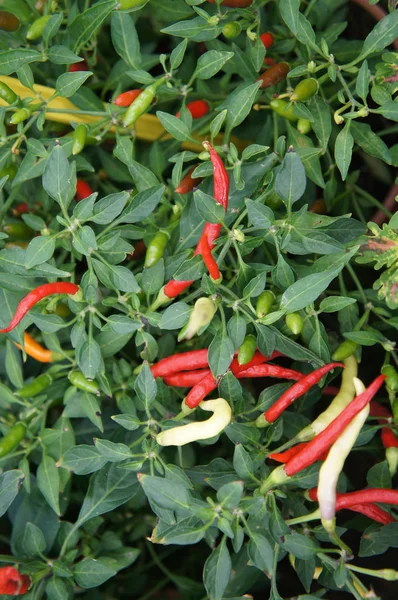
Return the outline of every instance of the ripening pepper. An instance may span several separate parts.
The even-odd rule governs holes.
[[[11,32],[18,30],[20,23],[19,19],[13,14],[7,11],[0,10],[0,30]]]
[[[189,318],[187,325],[185,325],[178,335],[178,341],[185,339],[189,340],[197,334],[199,330],[207,325],[212,321],[217,309],[215,302],[209,298],[199,298],[196,302]]]
[[[275,298],[274,294],[270,291],[264,291],[258,296],[255,309],[256,316],[260,319],[267,315],[270,311]]]
[[[17,99],[18,97],[12,89],[6,84],[0,81],[0,98],[2,99],[9,104],[10,104],[14,103]]]
[[[289,65],[285,62],[281,62],[276,64],[272,66],[259,77],[256,81],[261,81],[260,89],[264,89],[269,88],[286,79],[288,72],[289,74],[290,69]]]
[[[297,129],[299,133],[304,135],[310,132],[312,128],[311,121],[310,121],[306,119],[300,118],[297,123]]]
[[[339,345],[332,355],[332,359],[335,361],[339,361],[344,360],[348,358],[353,355],[357,348],[358,344],[351,340],[345,340]]]
[[[244,365],[250,362],[252,359],[256,350],[257,345],[257,341],[254,335],[248,334],[245,338],[241,346],[239,347],[238,352],[237,360],[239,365]]]
[[[113,102],[116,105],[122,107],[129,107],[136,98],[141,94],[143,90],[141,89],[133,89],[122,93],[117,96]]]
[[[186,104],[186,108],[190,113],[193,119],[197,119],[202,117],[206,115],[210,111],[210,107],[207,101],[203,100],[196,100]],[[176,117],[180,118],[180,113],[179,110],[176,114]]]
[[[313,78],[309,78],[301,81],[297,84],[290,98],[291,102],[302,102],[307,100],[311,98],[318,92],[319,86],[318,81]]]
[[[295,312],[288,314],[285,319],[286,324],[287,326],[294,335],[296,335],[300,334],[303,328],[303,320],[300,314],[298,313],[293,313]]]
[[[21,123],[25,121],[31,116],[32,112],[32,110],[28,108],[22,108],[13,113],[13,114],[10,119],[10,124],[14,124],[13,125]]]
[[[166,81],[167,77],[166,76],[160,78],[153,83],[144,89],[141,94],[137,97],[129,107],[124,116],[123,126],[126,127],[134,124],[140,116],[142,116],[150,106],[155,97],[157,89],[161,85]]]

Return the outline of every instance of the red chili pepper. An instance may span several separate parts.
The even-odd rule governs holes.
[[[207,236],[202,236],[201,241],[201,252],[203,260],[208,270],[209,274],[213,280],[218,281],[221,279],[221,274],[218,267],[216,261],[212,255]]]
[[[322,395],[328,395],[335,396],[339,393],[340,389],[338,387],[332,386],[326,386],[326,387],[322,389]]]
[[[185,399],[185,403],[188,407],[192,409],[198,406],[203,399],[215,389],[217,388],[218,382],[219,380],[215,379],[211,372],[203,378],[200,382],[193,387],[188,394]]]
[[[260,38],[265,48],[268,49],[272,46],[274,42],[274,38],[273,34],[269,32],[266,32],[262,34],[261,33]]]
[[[85,60],[82,61],[77,63],[75,63],[71,64],[69,68],[69,72],[76,72],[83,71],[87,71],[90,69],[89,68]]]
[[[171,375],[183,371],[188,371],[196,369],[208,368],[208,349],[200,349],[186,352],[179,354],[175,354],[161,360],[157,363],[151,366],[151,370],[154,377],[162,377]]]
[[[370,407],[370,416],[381,417],[383,418],[377,420],[379,424],[385,424],[386,419],[391,419],[392,416],[389,410],[375,401],[372,401]],[[393,447],[398,448],[398,438],[396,434],[388,427],[383,427],[381,431],[381,438],[384,448],[387,449]]]
[[[284,355],[277,351],[273,352],[270,357],[267,357],[258,351],[256,351],[251,360],[247,363],[243,365],[240,365],[237,359],[234,359],[231,364],[230,367],[231,372],[237,377],[240,373],[244,372],[248,369],[267,362],[274,360],[274,359]]]
[[[0,568],[0,594],[17,596],[18,595],[22,595],[26,593],[30,587],[31,581],[29,576],[20,574],[15,568],[10,566]]]
[[[261,81],[260,89],[265,89],[273,86],[285,79],[290,70],[289,65],[285,62],[281,62],[283,63],[278,63],[272,66],[259,77],[256,81]]]
[[[27,203],[26,202],[22,202],[17,205],[13,211],[15,215],[20,215],[25,214],[29,212],[29,208]]]
[[[57,294],[66,294],[75,295],[79,290],[79,286],[66,282],[58,282],[54,283],[44,284],[39,286],[30,292],[22,299],[18,305],[15,313],[8,327],[0,329],[0,333],[7,333],[16,327],[29,310],[37,303],[44,298],[50,295]]]
[[[129,107],[136,98],[141,94],[143,90],[141,89],[133,89],[122,93],[117,96],[113,102],[116,105],[122,107]]]
[[[76,202],[78,202],[86,198],[91,195],[93,191],[88,183],[83,180],[79,179],[77,181],[75,198]]]
[[[211,160],[213,166],[214,180],[214,184],[213,195],[216,203],[221,204],[226,211],[228,207],[229,185],[229,176],[221,159],[209,142],[202,142],[205,149],[209,151]],[[201,246],[202,239],[206,236],[210,250],[214,248],[214,242],[217,238],[221,229],[221,224],[206,223],[200,239],[195,250],[194,255],[201,254]],[[169,298],[173,298],[177,296],[194,282],[192,281],[182,281],[170,280],[163,289],[164,294]]]
[[[299,472],[314,463],[325,451],[329,449],[356,415],[363,410],[380,388],[385,379],[385,375],[379,375],[369,386],[363,393],[355,397],[327,427],[312,440],[308,444],[308,445],[289,461],[284,468],[287,475],[291,476]]]
[[[273,67],[276,63],[275,59],[274,59],[271,57],[265,57],[264,60],[264,64],[265,64],[271,67],[272,65]]]
[[[202,117],[209,113],[210,109],[210,106],[208,102],[204,100],[196,100],[187,104],[186,107],[191,114],[192,118],[197,119]],[[180,118],[180,111],[176,112],[176,117]]]
[[[244,365],[245,367],[249,366],[249,367],[237,373],[236,376],[238,379],[243,378],[252,378],[271,377],[275,378],[292,380],[297,381],[301,380],[304,376],[303,374],[297,371],[274,365],[266,364],[261,364],[252,367],[248,365]]]
[[[167,385],[177,387],[193,387],[198,383],[206,376],[210,373],[210,369],[202,369],[196,370],[183,372],[164,377],[164,381]]]
[[[355,492],[341,493],[337,493],[337,501],[340,509],[347,508],[361,504],[367,504],[380,503],[392,505],[398,505],[398,490],[394,490],[387,488],[366,488],[368,489],[353,491]],[[311,488],[308,493],[311,500],[316,501],[318,500],[317,492],[317,488]]]
[[[283,463],[285,464],[299,452],[308,445],[308,442],[303,442],[283,452],[279,453],[274,453],[270,454],[268,458],[269,458],[277,462]],[[320,458],[320,460],[325,460],[328,454],[327,450]]]
[[[358,512],[374,520],[383,524],[387,524],[395,521],[394,517],[378,506],[372,503],[360,503],[353,499],[353,504],[347,505],[350,503],[349,494],[338,493],[336,499],[336,511],[346,509]],[[308,491],[309,498],[314,501],[318,501],[317,488],[314,488]]]
[[[185,194],[193,190],[200,182],[203,178],[192,178],[191,176],[195,169],[196,169],[196,165],[189,169],[189,170],[186,174],[181,181],[179,185],[175,190],[175,192],[181,194]]]
[[[333,362],[322,367],[312,372],[305,376],[298,382],[285,392],[282,395],[264,414],[265,420],[269,423],[273,422],[298,398],[308,391],[310,388],[321,380],[323,376],[336,367],[344,368],[344,364],[335,362]]]

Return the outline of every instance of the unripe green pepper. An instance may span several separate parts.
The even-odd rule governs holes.
[[[18,97],[12,89],[6,84],[0,81],[0,98],[2,99],[9,104],[10,104],[14,103],[17,99]]]
[[[16,392],[20,397],[24,398],[28,398],[37,396],[51,384],[53,380],[52,375],[45,373],[40,375],[31,382],[27,384],[21,388]]]
[[[270,100],[270,108],[280,116],[292,122],[298,121],[298,117],[293,113],[293,107],[283,100],[278,99]]]
[[[267,196],[265,200],[265,204],[271,208],[273,210],[275,210],[279,208],[283,203],[281,198],[274,192],[273,192]]]
[[[254,335],[249,334],[245,338],[242,344],[239,348],[237,357],[239,365],[244,365],[250,362],[252,359],[256,350],[257,345],[257,341]]]
[[[296,335],[300,334],[303,328],[303,320],[300,314],[298,313],[293,313],[295,312],[288,314],[285,319],[286,324],[287,326],[294,335]]]
[[[234,21],[226,23],[222,29],[222,33],[227,39],[231,39],[236,37],[241,33],[242,29],[241,24],[237,21]]]
[[[45,26],[48,21],[51,17],[51,15],[44,15],[33,22],[29,28],[26,34],[26,38],[30,41],[35,40],[41,37]]]
[[[13,14],[7,11],[0,10],[0,29],[5,31],[12,32],[16,31],[20,26],[20,22],[18,18]]]
[[[141,94],[137,97],[129,107],[126,112],[123,123],[124,127],[134,124],[139,117],[144,114],[151,104],[155,97],[157,88],[161,85],[167,80],[167,76],[165,76],[160,78],[143,90]]]
[[[312,126],[311,121],[310,121],[306,119],[299,119],[297,123],[297,129],[299,133],[304,135],[310,132],[312,128]]]
[[[305,101],[311,98],[318,92],[319,86],[318,81],[313,78],[309,78],[303,80],[298,83],[293,92],[290,98],[291,102]]]
[[[25,121],[31,116],[32,112],[30,109],[26,108],[22,108],[13,113],[13,114],[10,119],[10,124],[18,124]]]
[[[332,355],[332,359],[335,361],[341,361],[346,359],[353,355],[357,348],[358,344],[351,340],[345,340],[340,344]]]
[[[87,127],[83,124],[79,124],[76,128],[73,133],[72,148],[72,154],[75,155],[79,154],[83,150],[85,146],[87,135]]]
[[[98,385],[94,380],[89,380],[79,371],[71,371],[68,376],[68,378],[72,385],[78,389],[90,393],[98,395],[100,394],[100,390]]]
[[[170,237],[168,233],[164,231],[159,231],[149,243],[147,248],[144,265],[145,268],[149,268],[155,265],[163,256],[166,247]]]
[[[23,222],[19,221],[20,222],[16,222],[8,223],[3,226],[3,232],[7,234],[11,240],[30,240],[34,235],[34,231]]]
[[[145,5],[146,4],[148,0],[119,0],[117,7],[120,10],[128,10],[132,8],[138,8]]]
[[[8,454],[17,447],[24,438],[26,433],[26,424],[20,422],[15,425],[12,428],[0,441],[0,458]]]
[[[270,311],[275,298],[274,294],[270,291],[264,291],[259,295],[257,299],[255,311],[257,318],[261,319],[262,318],[267,315]]]

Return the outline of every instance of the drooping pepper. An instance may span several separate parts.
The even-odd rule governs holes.
[[[20,23],[19,19],[13,14],[7,11],[1,10],[0,13],[0,30],[11,32],[18,30]]]
[[[45,363],[49,363],[54,362],[63,358],[62,354],[54,352],[45,348],[33,339],[26,330],[24,333],[24,350],[26,354],[39,362]],[[19,344],[14,342],[17,347],[21,350],[23,349]]]
[[[269,88],[286,79],[288,72],[289,74],[290,69],[289,65],[285,62],[281,62],[271,66],[268,70],[261,74],[257,80],[261,82],[260,88],[263,89]]]
[[[191,191],[201,182],[202,178],[192,178],[192,174],[196,168],[196,165],[189,169],[189,170],[182,179],[179,185],[175,190],[176,193],[181,194],[185,194]]]
[[[83,124],[79,124],[76,128],[73,133],[72,144],[72,155],[76,155],[80,153],[84,149],[86,141],[87,135],[87,127]]]
[[[155,265],[163,256],[166,247],[169,241],[170,237],[167,231],[159,231],[152,239],[148,244],[145,258],[144,267],[149,268]]]
[[[51,17],[51,15],[44,15],[33,22],[29,28],[26,34],[26,38],[30,41],[35,40],[41,37],[45,26],[48,21]]]
[[[290,98],[291,102],[303,102],[311,98],[318,92],[319,86],[318,81],[313,78],[309,78],[301,81],[297,84]]]
[[[264,291],[258,296],[255,309],[256,316],[260,319],[266,316],[270,311],[275,298],[274,294],[270,291]]]
[[[237,358],[239,365],[245,365],[251,361],[254,355],[256,349],[257,343],[256,337],[250,334],[245,337],[245,338],[242,344],[238,350],[238,356]]]
[[[298,121],[298,117],[293,113],[293,107],[283,100],[276,99],[271,100],[269,105],[273,111],[280,116],[292,122]]]
[[[12,89],[6,84],[0,81],[0,98],[7,102],[8,104],[12,104],[16,101],[18,97]]]
[[[17,393],[21,398],[26,398],[34,397],[38,395],[48,387],[50,386],[53,381],[52,376],[48,373],[43,373],[36,378],[31,382],[27,384],[18,390]]]
[[[301,315],[298,313],[290,313],[286,316],[285,321],[287,326],[294,335],[298,335],[301,333],[304,324]]]
[[[143,90],[136,98],[128,108],[124,117],[123,126],[126,127],[134,124],[141,115],[143,115],[150,106],[155,97],[157,89],[169,78],[165,76],[160,78],[150,85]]]

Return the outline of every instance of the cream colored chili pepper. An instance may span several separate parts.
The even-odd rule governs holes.
[[[212,400],[202,401],[198,406],[203,410],[213,412],[213,414],[207,421],[195,422],[191,423],[164,431],[157,435],[156,441],[159,445],[166,446],[181,446],[196,441],[209,439],[221,433],[230,422],[232,417],[231,407],[226,400],[222,398]]]
[[[336,523],[335,522],[336,503],[337,485],[339,476],[343,469],[345,461],[351,451],[366,420],[369,414],[369,403],[350,423],[330,449],[328,455],[321,468],[319,473],[318,492],[318,498],[322,525],[329,534],[334,535]],[[354,383],[357,396],[365,391],[365,387],[361,380],[354,378]]]
[[[189,340],[197,334],[201,328],[209,324],[215,315],[217,308],[216,303],[209,298],[199,298],[195,303],[193,310],[190,315],[188,322],[180,332],[178,336],[178,341],[185,339]]]
[[[72,122],[89,124],[94,123],[101,119],[102,117],[77,113],[78,109],[68,98],[56,97],[48,102],[48,108],[60,110],[64,110],[64,112],[46,112],[46,119],[56,122],[68,124]],[[137,138],[152,142],[157,141],[162,135],[164,140],[171,139],[172,136],[168,135],[158,119],[155,115],[145,114],[138,119],[134,126],[135,134]],[[17,78],[1,75],[0,81],[7,85],[22,99],[32,96],[32,90],[22,85]],[[54,94],[56,89],[36,84],[33,87],[39,100],[47,102]],[[183,142],[182,147],[183,149],[197,152],[202,150],[201,138],[197,143],[189,142]],[[230,138],[237,147],[240,152],[252,142],[240,140],[236,138]],[[222,136],[217,136],[214,141],[214,145],[222,145]],[[7,102],[0,98],[0,106],[8,106]],[[109,131],[115,131],[116,127],[112,127]]]

